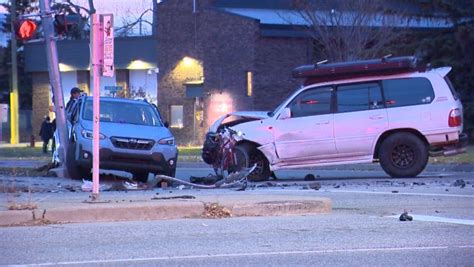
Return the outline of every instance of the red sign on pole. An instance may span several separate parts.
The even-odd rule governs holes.
[[[103,28],[103,59],[102,76],[106,76],[110,77],[114,76],[114,41],[113,18],[113,14],[101,14],[100,17],[101,24]]]

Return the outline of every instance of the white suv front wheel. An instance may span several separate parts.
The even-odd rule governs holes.
[[[423,171],[427,164],[429,155],[427,145],[420,138],[413,134],[408,132],[398,132],[389,136],[384,140],[380,149],[379,157],[381,166],[386,173],[395,178],[408,177],[415,177]]]
[[[241,144],[236,147],[234,152],[238,158],[245,159],[243,160],[238,160],[245,166],[241,166],[247,168],[252,166],[256,163],[256,168],[248,177],[249,180],[255,182],[268,180],[271,174],[268,161],[262,153],[256,148],[250,144]]]

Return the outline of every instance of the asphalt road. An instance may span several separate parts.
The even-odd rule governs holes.
[[[10,227],[0,228],[0,265],[130,266],[250,266],[345,266],[349,265],[402,266],[473,266],[474,245],[474,175],[469,172],[424,172],[420,177],[408,179],[392,179],[380,170],[298,170],[277,172],[277,180],[249,185],[245,193],[281,194],[288,191],[331,198],[334,210],[329,214],[314,216],[257,217],[219,219],[191,219],[181,220],[49,225],[30,227]],[[212,169],[198,166],[188,166],[178,168],[177,176],[185,180],[191,176],[206,176]],[[18,184],[23,179],[32,185],[55,186],[72,182],[58,178],[17,178]],[[182,189],[154,189],[161,194],[213,194],[213,190]],[[406,210],[415,220],[408,222],[400,222],[397,217]],[[43,191],[32,196],[40,199],[54,196],[59,193]],[[308,189],[308,184],[316,182],[322,184],[319,190]],[[304,177],[310,173],[316,176],[316,181],[303,181]],[[78,194],[63,192],[62,198],[67,194]]]
[[[129,266],[250,266],[321,266],[373,265],[381,266],[472,266],[474,254],[474,178],[471,173],[428,173],[421,177],[410,179],[390,179],[376,171],[339,173],[335,171],[317,172],[319,182],[322,186],[320,190],[307,189],[306,182],[300,180],[311,170],[280,173],[281,178],[271,183],[254,184],[247,190],[248,194],[258,193],[277,194],[290,190],[304,194],[310,194],[332,198],[333,211],[329,214],[315,216],[257,217],[218,219],[199,219],[80,224],[50,225],[31,227],[16,227],[0,228],[0,265],[17,265]],[[209,171],[198,168],[181,168],[177,173],[183,175],[195,175]],[[212,190],[185,189],[178,192],[185,194],[212,194]],[[397,217],[405,210],[415,218],[410,222],[400,222]],[[462,179],[465,183],[464,187],[459,186],[456,181]]]
[[[174,266],[299,266],[345,266],[350,265],[369,266],[472,266],[472,258],[474,254],[473,226],[419,221],[401,222],[396,219],[379,216],[348,213],[342,210],[335,210],[332,214],[316,216],[235,218],[216,220],[176,220],[168,221],[57,225],[38,227],[17,227],[0,229],[2,237],[0,264],[10,264],[94,266],[102,265],[115,266],[135,265]]]

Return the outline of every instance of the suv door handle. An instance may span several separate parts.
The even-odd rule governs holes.
[[[379,120],[384,118],[385,117],[378,115],[374,115],[376,116],[370,116],[369,119],[374,120]]]
[[[320,121],[315,123],[317,125],[324,125],[329,124],[329,121]]]

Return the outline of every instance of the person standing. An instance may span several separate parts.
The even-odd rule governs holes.
[[[74,104],[80,96],[82,92],[78,87],[73,87],[70,92],[70,98],[67,103],[66,106],[65,111],[66,109],[66,115],[68,115],[71,111],[72,107],[73,109]]]
[[[55,134],[56,128],[56,118],[54,118],[52,122],[52,129],[53,133],[52,140],[52,146],[51,151],[53,155],[56,148],[56,138],[54,132]]]
[[[39,134],[43,142],[43,153],[47,153],[47,149],[49,142],[49,141],[53,136],[54,131],[53,130],[53,125],[50,121],[49,115],[48,117],[47,115],[42,123]]]

